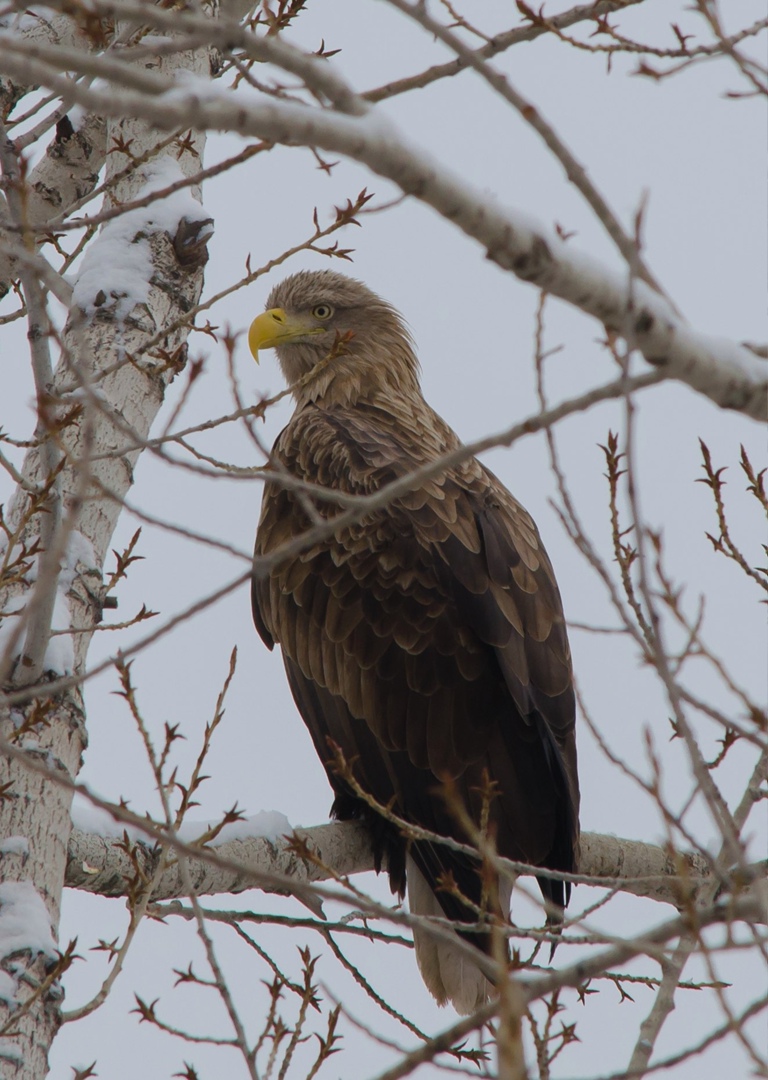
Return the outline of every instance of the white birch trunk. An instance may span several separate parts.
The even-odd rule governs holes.
[[[90,316],[73,309],[63,336],[63,354],[50,388],[51,398],[63,397],[37,425],[42,434],[77,404],[85,407],[56,437],[65,462],[57,480],[59,520],[50,542],[58,553],[65,549],[68,532],[78,531],[93,548],[93,557],[80,564],[66,595],[72,625],[93,627],[101,616],[101,569],[140,450],[118,459],[100,455],[125,442],[124,425],[129,425],[139,442],[147,436],[168,385],[185,358],[186,327],[166,336],[156,349],[141,357],[141,344],[183,315],[198,299],[202,283],[201,259],[183,267],[177,258],[173,235],[157,232],[150,237],[151,279],[148,300],[119,321],[109,298]],[[44,761],[50,773],[76,777],[86,742],[84,704],[78,687],[49,701],[38,685],[46,679],[45,645],[51,623],[42,618],[58,585],[57,566],[44,582],[45,555],[41,557],[38,583],[48,595],[19,582],[0,598],[0,610],[35,598],[37,608],[28,621],[22,661],[0,658],[5,691],[0,698],[0,719],[3,740],[12,741],[23,724],[24,735],[16,741],[35,761]],[[55,938],[64,881],[70,825],[71,791],[6,755],[0,761],[0,835],[26,837],[26,853],[2,855],[2,883],[28,881],[44,901]],[[33,943],[21,953],[0,957],[0,963],[16,982],[15,1022],[4,1042],[3,1057],[18,1061],[14,1080],[40,1080],[47,1073],[47,1055],[58,1025],[58,984],[46,985],[46,975],[55,960]],[[119,137],[138,156],[160,141],[151,123],[117,118],[108,124],[107,148]],[[29,516],[30,496],[19,488],[8,516],[17,530],[16,546],[44,533],[44,516],[38,510]],[[210,73],[206,48],[153,63],[164,75],[183,68],[201,76]],[[29,452],[22,470],[26,483],[36,485],[46,479],[46,445]],[[135,172],[117,181],[111,191],[112,205],[133,199],[146,180]],[[200,170],[205,136],[197,135],[178,161],[189,176]],[[77,634],[73,639],[74,676],[84,673],[91,634]],[[117,176],[129,162],[122,153],[107,154],[107,179]],[[0,1025],[11,1015],[7,1002],[0,1000]],[[37,684],[20,693],[26,681],[25,663]],[[141,358],[136,362],[117,364],[127,353]],[[0,945],[3,939],[3,907],[0,893]],[[167,364],[168,354],[175,357],[179,366]],[[178,146],[167,148],[176,161]]]
[[[41,224],[66,214],[75,202],[94,189],[98,181],[99,174],[105,163],[106,147],[106,123],[101,117],[90,115],[75,129],[66,116],[56,125],[56,133],[42,159],[30,172],[25,214],[30,224]],[[5,200],[0,197],[0,299],[10,289],[12,278],[18,274],[16,244],[2,226],[7,216]]]

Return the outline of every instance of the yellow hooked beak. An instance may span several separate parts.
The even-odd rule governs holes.
[[[254,319],[250,327],[248,335],[249,346],[253,356],[257,363],[259,350],[287,344],[298,339],[325,332],[326,327],[318,326],[314,321],[311,323],[301,316],[290,316],[281,308],[275,308],[266,311]]]

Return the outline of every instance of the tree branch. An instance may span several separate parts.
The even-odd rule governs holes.
[[[426,203],[485,248],[488,258],[515,275],[578,308],[624,338],[632,349],[638,349],[649,363],[670,377],[686,383],[722,407],[740,411],[757,420],[768,420],[768,365],[739,344],[700,333],[689,327],[665,299],[641,281],[631,281],[631,274],[608,266],[578,250],[523,213],[503,207],[422,152],[388,122],[372,114],[345,115],[282,101],[246,101],[207,86],[204,94],[147,71],[141,75],[144,93],[122,87],[119,93],[74,84],[51,65],[33,57],[9,54],[3,61],[8,70],[44,84],[97,113],[111,116],[134,115],[167,129],[185,126],[234,132],[289,145],[309,146],[350,157],[396,184],[402,192]],[[89,61],[92,72],[119,78],[114,63],[102,69],[96,61]]]
[[[523,42],[530,42],[542,35],[565,29],[585,20],[596,21],[611,13],[642,2],[642,0],[597,0],[586,4],[578,5],[567,11],[533,24],[529,23],[495,35],[473,54],[478,58],[489,59],[506,51],[516,44]],[[439,80],[452,77],[467,69],[470,65],[468,59],[457,57],[453,60],[429,68],[415,75],[387,83],[362,95],[367,101],[376,102],[416,89],[421,89]]]
[[[295,831],[295,839],[286,838],[273,842],[260,836],[233,840],[215,845],[216,862],[186,856],[188,872],[197,895],[240,892],[259,884],[261,875],[288,879],[286,884],[305,885],[374,870],[373,856],[365,829],[355,822],[338,822]],[[678,906],[712,882],[708,858],[694,852],[672,854],[657,845],[593,833],[582,833],[580,873],[568,877],[581,884],[614,889]],[[126,896],[138,867],[151,874],[155,847],[140,841],[126,845],[124,837],[108,837],[73,829],[70,839],[66,881],[67,886],[106,896]],[[152,899],[178,898],[187,894],[178,867],[170,867],[157,883]],[[312,853],[311,859],[301,853],[305,842]],[[283,891],[272,885],[267,885],[267,891]],[[222,867],[222,859],[232,864],[229,868]]]

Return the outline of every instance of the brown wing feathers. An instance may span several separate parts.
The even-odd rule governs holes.
[[[268,578],[254,580],[252,593],[255,624],[267,645],[280,642],[292,691],[322,760],[327,763],[329,737],[356,763],[358,781],[381,803],[393,802],[396,813],[440,834],[464,839],[435,789],[439,778],[451,777],[471,808],[486,769],[501,793],[491,808],[500,852],[506,856],[563,871],[575,869],[578,797],[570,658],[559,596],[551,566],[531,519],[494,476],[470,459],[276,567]],[[296,477],[351,494],[373,492],[458,444],[456,437],[413,390],[399,399],[390,392],[397,349],[377,359],[388,366],[386,385],[377,392],[375,374],[366,376],[367,392],[351,401],[348,387],[331,383],[320,398],[303,401],[274,446],[274,457]],[[269,554],[310,527],[298,497],[275,482],[266,486],[255,556]],[[329,772],[338,817],[362,816],[372,830],[380,858],[388,859],[393,889],[403,892],[405,859],[402,840],[349,794],[340,778]],[[428,882],[450,869],[464,894],[478,902],[481,882],[471,862],[432,845],[416,844],[412,854]],[[438,902],[448,917],[470,921],[475,918],[453,897],[437,891]],[[569,892],[561,883],[541,878],[544,894],[563,905]],[[375,348],[356,331],[363,368]],[[320,516],[334,516],[339,508],[317,500]]]
[[[300,675],[344,699],[355,717],[367,723],[384,749],[406,750],[413,765],[434,775],[460,776],[468,765],[485,761],[493,722],[508,736],[545,700],[552,728],[570,730],[572,711],[558,716],[557,699],[570,685],[570,671],[556,591],[546,563],[532,546],[537,537],[522,510],[512,505],[522,522],[517,542],[510,532],[517,522],[493,497],[496,480],[479,471],[472,487],[450,476],[445,485],[433,484],[430,496],[420,491],[371,516],[362,528],[348,529],[274,572],[270,581],[254,585],[256,618],[296,666]],[[358,444],[342,459],[339,424],[315,416],[283,434],[278,445],[284,464],[305,479],[350,491],[368,490],[373,473]],[[310,526],[293,493],[271,486],[267,491],[256,554],[265,554]],[[308,456],[308,447],[324,434],[330,442],[339,473],[332,477],[322,453],[318,462]],[[547,839],[514,856],[538,862],[548,855]],[[337,740],[351,756],[357,751],[353,740]],[[393,783],[383,799],[402,794]],[[317,504],[319,513],[336,512]]]

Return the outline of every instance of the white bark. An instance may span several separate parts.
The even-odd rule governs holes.
[[[50,415],[37,426],[45,435],[42,446],[29,452],[22,469],[26,487],[17,491],[8,517],[16,531],[17,545],[44,533],[39,511],[29,516],[29,490],[46,481],[47,428],[76,404],[83,404],[82,413],[60,431],[56,439],[66,462],[57,481],[61,523],[52,532],[49,551],[63,552],[68,534],[76,529],[93,547],[94,566],[80,566],[67,596],[73,626],[93,627],[100,619],[102,590],[100,570],[140,451],[110,458],[109,450],[124,443],[127,429],[139,444],[145,439],[176,368],[165,361],[174,354],[182,365],[187,328],[174,331],[159,343],[163,351],[140,356],[141,345],[166,325],[173,325],[198,299],[202,282],[201,261],[182,267],[170,234],[158,233],[149,237],[152,271],[148,300],[119,323],[109,302],[89,317],[73,310],[63,336],[63,356],[50,387]],[[3,881],[30,881],[46,904],[55,936],[66,863],[71,791],[7,757],[0,762],[0,784],[4,785],[0,813],[2,836],[26,836],[28,853],[6,855],[2,861]],[[30,725],[22,741],[31,757],[44,758],[50,770],[75,778],[86,741],[82,698],[77,688],[51,702],[43,712],[36,715],[35,687],[30,688],[28,705],[10,711],[0,696],[0,724],[3,738],[12,741],[20,723]],[[47,1053],[58,1024],[58,990],[54,983],[39,994],[29,1008],[15,1012],[12,1039],[21,1054],[17,1080],[41,1080],[47,1070]],[[34,591],[18,585],[0,597],[0,607],[34,597],[38,609],[28,618],[26,650],[32,637],[44,646],[50,627],[50,598],[59,578],[55,570],[45,583],[42,568]],[[43,982],[51,958],[30,949],[20,958],[27,968],[22,979],[17,976],[18,1001],[24,1003]],[[137,154],[158,142],[151,125],[133,120],[112,122],[107,138],[111,141],[120,135]],[[182,67],[199,74],[209,72],[206,48],[156,63],[165,73]],[[113,205],[129,200],[145,182],[136,172],[120,179],[110,191]],[[188,175],[200,171],[205,137],[198,134],[178,162]],[[84,673],[90,634],[74,635],[74,674]],[[124,155],[112,153],[107,160],[107,179],[116,177],[127,163]],[[26,657],[17,665],[12,679],[17,686],[24,682]],[[10,654],[0,660],[6,684],[14,658]],[[78,395],[53,404],[63,390],[79,387]],[[81,190],[76,176],[64,200]],[[136,363],[124,363],[126,352],[141,358]],[[3,1023],[8,1015],[8,1003],[0,1002]],[[56,201],[43,195],[50,207]]]
[[[106,124],[100,116],[88,116],[76,130],[65,117],[57,125],[56,134],[48,147],[45,155],[32,170],[28,178],[25,221],[32,227],[45,225],[50,219],[66,213],[76,201],[82,198],[95,187],[106,157]],[[9,290],[12,277],[17,275],[18,238],[8,234],[1,226],[7,219],[7,209],[0,198],[0,298]]]
[[[90,48],[90,42],[76,20],[64,14],[56,14],[50,9],[41,8],[32,11],[4,17],[1,22],[15,36],[32,45],[75,46],[87,52]],[[36,85],[24,77],[16,78],[9,74],[0,73],[0,116],[5,117],[28,91]]]
[[[307,860],[292,849],[289,840],[270,841],[260,836],[229,841],[207,849],[213,858],[195,858],[194,853],[185,859],[190,881],[198,895],[213,895],[221,893],[238,893],[256,886],[272,892],[328,880],[333,874],[344,875],[360,873],[373,868],[373,856],[365,830],[353,823],[334,823],[296,831],[296,836],[310,845],[319,863]],[[121,845],[122,840],[88,833],[73,828],[70,838],[66,885],[105,896],[124,896],[129,882],[135,873],[135,866]],[[152,895],[155,900],[177,898],[188,895],[179,867],[168,868],[157,883]],[[134,854],[145,869],[150,870],[157,857],[153,852],[154,843],[136,843]]]
[[[290,838],[273,842],[258,836],[221,843],[209,849],[212,859],[187,856],[186,865],[197,895],[237,893],[256,886],[269,891],[286,891],[341,875],[353,875],[374,869],[373,856],[365,829],[352,821],[295,830],[296,837],[310,846],[316,861],[306,859],[294,850]],[[591,833],[582,833],[579,883],[618,890],[676,905],[712,882],[709,862],[703,855],[681,852],[676,860],[658,845]],[[125,896],[136,866],[124,849],[122,838],[111,838],[74,829],[70,837],[66,885],[105,896]],[[177,866],[165,871],[153,891],[154,900],[184,897],[188,892]],[[153,843],[137,843],[134,853],[149,876],[157,859]]]

